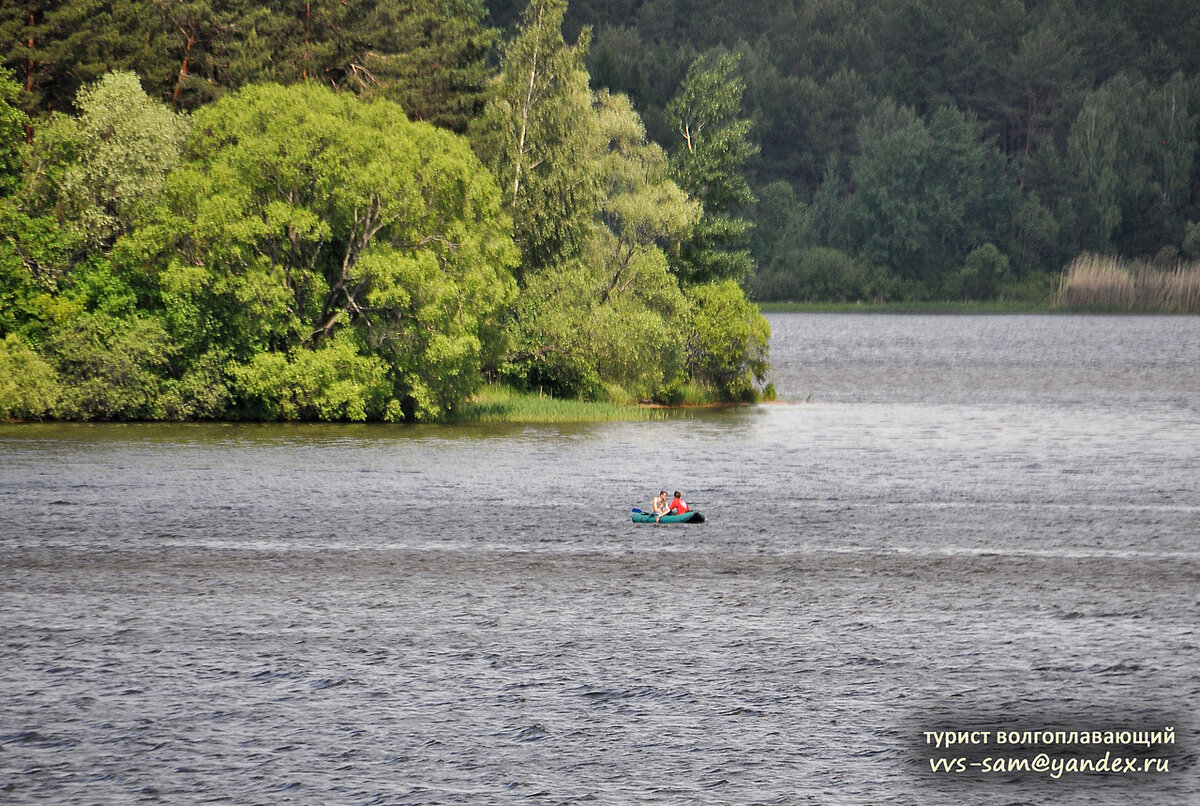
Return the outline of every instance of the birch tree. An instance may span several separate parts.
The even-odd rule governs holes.
[[[505,48],[493,94],[474,136],[478,151],[500,183],[505,207],[513,217],[514,237],[523,254],[522,275],[559,266],[580,253],[601,200],[600,182],[588,158],[596,153],[598,138],[583,57],[591,34],[585,30],[573,47],[566,44],[561,31],[566,0],[533,0],[525,12],[519,33]]]
[[[691,66],[678,94],[667,106],[667,114],[680,141],[671,156],[671,174],[680,187],[703,205],[704,214],[692,237],[672,260],[673,269],[686,282],[700,282],[728,278],[743,280],[753,272],[754,263],[748,248],[751,223],[740,214],[755,199],[743,174],[747,160],[758,150],[748,137],[752,121],[739,116],[744,86],[735,73],[738,62],[730,54],[722,54],[714,59],[697,59]]]

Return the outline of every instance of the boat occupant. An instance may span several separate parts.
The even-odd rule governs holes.
[[[669,501],[667,493],[664,489],[652,501],[652,513],[659,518],[669,512]]]
[[[691,511],[687,505],[682,499],[680,491],[675,491],[674,497],[669,506],[668,510],[670,514],[681,514]]]

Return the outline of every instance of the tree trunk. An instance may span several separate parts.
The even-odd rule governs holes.
[[[184,82],[188,76],[190,63],[190,55],[195,42],[195,34],[194,29],[185,33],[187,37],[187,42],[184,57],[181,66],[178,80],[175,86],[172,96],[172,107],[177,109],[179,96]]]

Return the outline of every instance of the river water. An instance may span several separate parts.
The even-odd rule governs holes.
[[[1194,737],[1200,673],[1200,317],[905,316],[772,314],[774,380],[784,402],[655,422],[550,426],[0,425],[0,802],[11,803],[419,804],[424,803],[1179,804],[1200,802]],[[969,746],[965,755],[927,745],[925,731],[1158,730],[1175,727],[1176,743],[1157,747]],[[984,772],[983,758],[1034,759],[1042,750],[1058,759],[1139,755],[1160,760],[1152,773]],[[662,488],[680,489],[709,519],[697,526],[631,525],[627,512]],[[964,755],[964,773],[931,772],[930,761]]]

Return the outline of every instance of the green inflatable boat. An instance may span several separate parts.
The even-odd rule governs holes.
[[[705,518],[703,514],[693,510],[688,512],[675,515],[665,515],[660,518],[656,518],[652,513],[647,513],[635,508],[632,513],[632,522],[638,523],[705,523]]]

